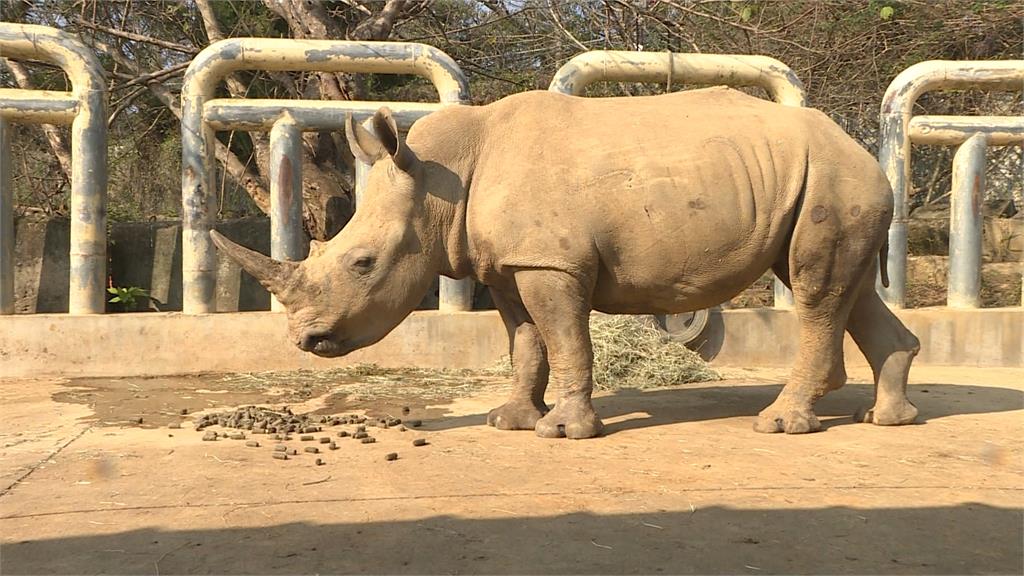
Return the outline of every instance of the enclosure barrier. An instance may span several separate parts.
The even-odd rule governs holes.
[[[983,213],[981,206],[984,187],[985,147],[1024,143],[1024,120],[1018,117],[966,116],[913,116],[913,105],[922,94],[933,91],[964,89],[1024,91],[1024,60],[1004,61],[927,61],[916,64],[901,72],[887,88],[881,105],[878,159],[892,187],[894,212],[889,234],[888,271],[891,286],[878,288],[886,302],[893,307],[903,308],[905,304],[908,239],[907,233],[909,188],[911,183],[911,144],[960,145],[955,155],[951,205],[949,278],[947,304],[952,307],[979,307]]]
[[[0,314],[14,314],[14,252],[13,189],[10,152],[9,122],[71,124],[70,259],[69,314],[103,314],[105,307],[107,150],[106,91],[103,69],[95,55],[71,35],[49,27],[22,24],[0,23],[0,57],[40,61],[61,68],[70,80],[72,90],[68,92],[16,89],[0,89]]]
[[[445,105],[468,103],[469,93],[467,77],[447,54],[431,46],[414,43],[244,38],[235,38],[215,42],[198,54],[185,73],[182,95],[183,309],[187,315],[215,312],[216,265],[217,255],[209,235],[215,216],[214,154],[216,130],[257,130],[270,132],[271,163],[271,257],[281,260],[302,260],[302,131],[343,130],[346,111],[362,122],[382,106],[390,106],[401,129],[406,129],[417,119]],[[357,73],[412,74],[431,80],[438,92],[440,104],[402,102],[214,99],[215,86],[229,73],[239,70],[307,71]],[[472,281],[441,278],[440,306],[442,310],[470,310],[472,303]],[[280,309],[275,298],[272,307]]]
[[[549,90],[566,94],[582,95],[589,84],[606,81],[651,82],[666,82],[670,86],[674,81],[684,84],[746,86],[762,87],[778,103],[789,106],[802,107],[806,105],[806,94],[802,83],[789,67],[773,58],[754,55],[727,55],[660,52],[604,51],[591,51],[579,54],[560,67],[550,83]],[[774,283],[774,301],[776,307],[791,308],[793,304],[793,293],[777,277]]]

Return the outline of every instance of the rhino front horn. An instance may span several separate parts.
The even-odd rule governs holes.
[[[228,239],[215,230],[211,230],[210,235],[219,250],[229,257],[260,282],[268,290],[279,297],[288,285],[288,281],[297,266],[295,262],[284,262],[275,260],[262,254],[239,245]]]

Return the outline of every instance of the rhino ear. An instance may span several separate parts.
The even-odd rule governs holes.
[[[326,243],[315,239],[310,239],[308,258],[312,258],[320,255],[323,251]]]
[[[388,107],[381,107],[374,115],[372,119],[373,128],[379,142],[400,170],[408,173],[418,160],[415,155],[402,139],[392,112]]]
[[[345,128],[346,137],[351,151],[354,157],[365,164],[372,165],[378,160],[382,158],[388,153],[378,138],[360,124],[355,121],[351,112],[346,113]]]

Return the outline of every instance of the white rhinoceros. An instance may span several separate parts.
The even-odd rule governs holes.
[[[533,429],[542,437],[588,438],[600,434],[602,425],[592,406],[592,351],[588,328],[589,312],[668,314],[707,308],[734,297],[770,268],[793,289],[800,326],[799,354],[789,380],[776,401],[760,413],[755,431],[800,433],[818,430],[813,402],[846,382],[842,345],[845,328],[872,365],[877,385],[876,403],[863,420],[892,426],[912,422],[918,412],[905,396],[908,371],[920,344],[875,293],[876,258],[885,248],[893,206],[889,184],[873,157],[823,114],[813,109],[786,107],[721,87],[649,97],[583,98],[547,92],[520,93],[483,107],[450,107],[421,119],[403,140],[389,111],[382,108],[373,118],[376,137],[349,118],[346,131],[353,154],[372,165],[364,201],[346,228],[330,242],[315,245],[302,263],[278,262],[236,245],[213,232],[217,245],[280,298],[288,312],[291,339],[302,349],[321,356],[339,356],[381,340],[418,305],[436,275],[474,279],[489,286],[509,333],[516,387],[507,403],[489,413],[488,423],[502,429]],[[543,398],[550,379],[558,396],[550,412]]]

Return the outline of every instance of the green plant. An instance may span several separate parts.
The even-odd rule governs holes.
[[[137,299],[145,298],[150,299],[148,292],[144,289],[136,286],[124,287],[119,287],[111,286],[107,288],[108,293],[115,295],[108,301],[111,303],[120,303],[126,309],[135,309]]]

